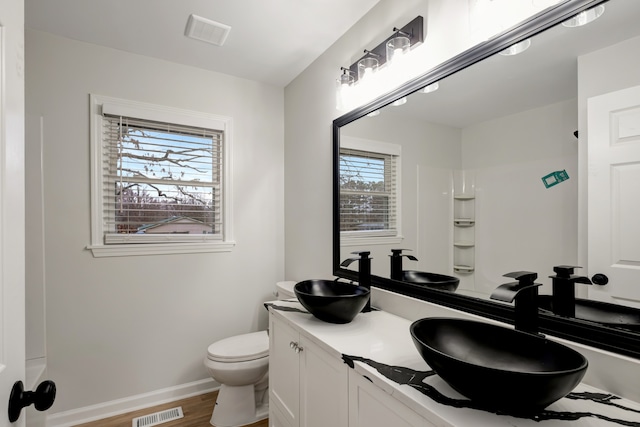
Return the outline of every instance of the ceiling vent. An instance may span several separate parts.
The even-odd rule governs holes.
[[[223,45],[231,29],[230,26],[195,15],[191,14],[188,20],[185,32],[185,36],[198,40],[213,44],[219,46]]]

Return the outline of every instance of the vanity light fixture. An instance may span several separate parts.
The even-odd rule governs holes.
[[[409,23],[401,28],[393,27],[393,34],[371,50],[364,49],[365,54],[349,67],[340,69],[350,71],[344,72],[338,80],[341,82],[345,73],[355,79],[345,86],[341,83],[337,85],[336,93],[338,109],[345,110],[360,105],[379,93],[383,93],[406,81],[404,66],[389,66],[409,56],[412,49],[424,42],[423,23],[423,16],[418,16]]]
[[[604,13],[605,9],[605,5],[599,5],[597,6],[579,13],[573,17],[563,22],[562,25],[566,27],[577,27],[585,25],[597,19]]]
[[[511,56],[519,54],[523,52],[529,48],[531,44],[531,39],[527,39],[515,44],[504,50],[499,52],[500,55],[507,56]]]
[[[426,94],[434,92],[439,89],[439,84],[440,83],[436,82],[429,85],[428,85],[419,91]]]

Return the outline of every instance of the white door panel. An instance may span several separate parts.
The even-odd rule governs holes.
[[[602,295],[602,291],[618,302],[629,305],[640,305],[640,220],[640,136],[640,86],[593,97],[588,100],[588,172],[588,262],[589,274],[604,273],[609,277],[609,283],[604,289],[594,289],[592,293]]]

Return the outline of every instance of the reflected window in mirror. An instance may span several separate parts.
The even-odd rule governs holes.
[[[345,137],[340,149],[340,232],[343,240],[351,240],[355,243],[372,243],[373,239],[396,238],[400,235],[399,218],[399,170],[401,149],[399,145],[376,141]]]

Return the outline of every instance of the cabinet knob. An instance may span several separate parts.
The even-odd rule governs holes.
[[[290,348],[295,349],[299,346],[298,345],[296,342],[292,341],[290,343]]]
[[[303,347],[301,347],[297,345],[296,346],[294,351],[297,353],[299,353],[303,351]]]

